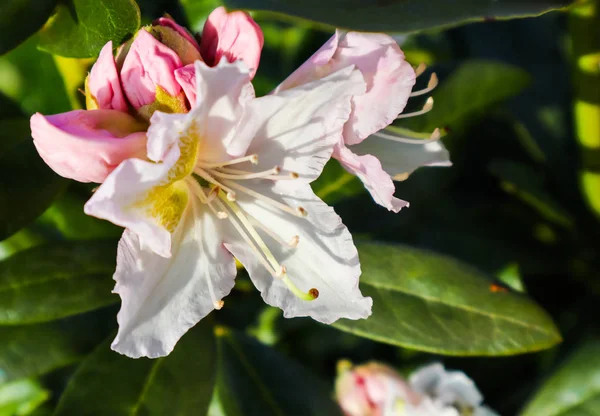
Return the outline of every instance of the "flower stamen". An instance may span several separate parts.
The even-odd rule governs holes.
[[[253,154],[247,156],[223,162],[214,163],[198,161],[197,165],[203,168],[207,169],[214,168],[218,168],[227,166],[242,163],[248,161],[253,164],[258,164],[258,154]]]
[[[434,101],[432,97],[429,97],[425,103],[422,109],[418,111],[409,113],[401,114],[396,117],[396,119],[400,119],[409,118],[425,114],[430,111],[433,107]]]
[[[414,138],[399,136],[392,134],[386,133],[382,131],[374,133],[374,135],[380,138],[392,141],[403,143],[413,144],[418,143],[423,144],[436,141],[440,139],[441,135],[440,131],[437,127],[432,133],[428,139],[424,139]]]
[[[437,87],[438,83],[438,79],[436,74],[434,73],[433,72],[428,82],[428,84],[426,88],[412,92],[409,97],[415,97],[420,96],[426,94],[430,92]]]
[[[227,198],[231,201],[235,201],[236,195],[234,191],[226,186],[223,185],[209,174],[209,173],[202,169],[198,167],[194,168],[194,173],[202,178],[208,182],[222,189],[227,192]]]

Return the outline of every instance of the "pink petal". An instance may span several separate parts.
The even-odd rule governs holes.
[[[339,38],[337,31],[326,43],[277,87],[274,92],[276,93],[280,91],[292,88],[321,78],[335,71],[329,69],[327,66],[332,59],[338,47]]]
[[[175,78],[183,90],[187,98],[191,108],[195,106],[196,100],[196,80],[195,67],[193,63],[177,69],[174,73]]]
[[[175,78],[174,71],[183,65],[177,53],[161,43],[145,30],[140,30],[130,48],[124,61],[121,76],[123,88],[129,101],[136,109],[155,101],[156,86],[160,86],[171,96],[177,96],[182,89]]]
[[[155,20],[153,24],[159,24],[157,25],[168,27],[176,31],[193,45],[200,52],[200,47],[195,39],[189,31],[175,22],[172,18],[168,17],[162,17]]]
[[[398,212],[404,207],[408,207],[409,203],[394,197],[395,187],[392,178],[383,169],[378,159],[371,155],[356,155],[348,148],[343,144],[338,144],[334,150],[333,155],[349,172],[359,177],[375,201],[377,203],[394,212]]]
[[[367,83],[367,93],[361,96],[354,97],[354,108],[351,117],[344,130],[344,137],[346,144],[355,144],[392,123],[405,107],[415,82],[415,73],[411,65],[405,61],[404,55],[394,39],[387,35],[350,32],[341,39],[334,60],[343,66],[354,64],[361,72]]]
[[[115,61],[112,51],[112,43],[110,40],[102,49],[96,62],[91,69],[87,82],[87,86],[90,92],[95,99],[100,109],[114,109],[127,112],[128,108],[127,103],[124,97],[116,67]]]
[[[357,144],[373,133],[382,129],[391,123],[403,111],[415,81],[415,72],[405,60],[403,53],[392,37],[382,34],[350,32],[345,34],[337,33],[310,58],[278,87],[276,91],[291,88],[323,77],[347,66],[354,65],[360,70],[367,83],[367,93],[353,98],[354,107],[350,119],[344,129],[344,137],[346,144]]]
[[[224,7],[218,7],[209,16],[205,24],[200,44],[202,57],[209,66],[215,66],[224,55],[230,63],[242,59],[251,70],[251,78],[255,75],[260,60],[260,56],[264,41],[262,31],[256,22],[246,12],[238,11],[228,13]]]
[[[91,111],[77,110],[51,116],[47,116],[37,113],[32,116],[30,122],[34,143],[40,155],[49,166],[61,176],[83,182],[95,182],[100,183],[125,159],[138,156],[144,157],[146,145],[145,127],[128,114],[115,110],[97,110]]]

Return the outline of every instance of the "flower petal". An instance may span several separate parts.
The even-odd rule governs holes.
[[[123,93],[112,50],[112,41],[109,41],[102,49],[96,62],[92,67],[86,83],[87,90],[95,100],[98,109],[113,109],[125,112],[129,109]]]
[[[211,66],[218,64],[224,55],[230,63],[242,59],[251,70],[251,78],[254,77],[259,64],[261,51],[263,46],[264,40],[262,31],[256,22],[246,12],[238,11],[228,13],[224,7],[217,7],[209,16],[204,27],[201,40],[201,53],[204,60]]]
[[[34,143],[40,155],[49,166],[61,176],[83,182],[103,182],[107,175],[115,169],[125,159],[143,155],[146,143],[145,126],[139,123],[132,117],[125,113],[115,110],[96,110],[90,111],[76,110],[70,112],[49,116],[44,116],[38,113],[34,114],[31,118],[30,123]]]
[[[251,102],[242,126],[244,130],[237,133],[237,139],[243,141],[242,137],[248,132],[253,139],[246,153],[259,155],[257,170],[269,169],[278,166],[284,171],[297,173],[303,181],[312,181],[319,175],[330,156],[334,146],[340,139],[343,126],[347,120],[351,109],[350,101],[353,95],[364,93],[365,84],[360,73],[351,67],[347,67],[322,79],[274,94],[256,99]]]
[[[367,318],[371,313],[372,299],[363,297],[358,287],[360,268],[358,254],[350,234],[338,215],[315,195],[308,184],[298,186],[291,190],[284,184],[277,183],[273,185],[268,183],[263,184],[255,183],[249,186],[266,196],[292,206],[302,205],[308,213],[308,217],[298,217],[274,208],[259,200],[239,195],[237,201],[243,209],[284,241],[288,241],[295,236],[299,237],[297,247],[293,248],[282,245],[261,231],[258,231],[276,259],[286,267],[289,278],[301,290],[306,292],[315,287],[319,292],[318,298],[311,301],[302,300],[296,297],[280,279],[274,277],[257,259],[248,246],[237,241],[225,241],[225,246],[244,264],[266,303],[283,309],[285,318],[309,316],[318,321],[329,324],[341,318],[356,319]]]
[[[110,221],[115,224],[129,229],[137,234],[144,245],[154,252],[164,257],[171,257],[171,234],[177,227],[189,199],[188,190],[183,181],[172,181],[169,174],[179,161],[180,151],[179,146],[173,146],[165,157],[163,163],[154,163],[138,159],[129,159],[120,164],[106,179],[85,205],[84,210],[86,214]]]
[[[382,34],[350,32],[346,33],[337,32],[325,45],[278,87],[276,92],[320,78],[353,64],[359,69],[366,81],[367,89],[365,94],[354,97],[352,114],[344,129],[344,138],[347,144],[355,144],[390,124],[404,109],[415,81],[415,72],[405,60],[404,55],[392,37]]]
[[[145,30],[139,30],[125,58],[121,72],[121,80],[126,96],[133,107],[137,109],[147,104],[151,104],[155,101],[157,85],[161,87],[170,95],[174,97],[182,90],[174,75],[174,71],[182,66],[182,62],[176,52],[161,43]]]
[[[351,150],[343,144],[339,144],[335,149],[333,155],[348,171],[358,176],[372,196],[375,202],[394,212],[398,212],[404,207],[408,207],[409,203],[394,197],[395,187],[391,177],[383,169],[378,159],[371,155],[357,155]]]
[[[401,142],[385,139],[373,135],[359,144],[351,146],[352,151],[361,154],[369,154],[378,158],[385,171],[395,179],[399,180],[403,180],[415,170],[422,166],[451,166],[450,157],[449,153],[444,146],[441,140],[405,139]]]
[[[175,22],[172,18],[168,17],[162,17],[155,20],[154,23],[164,27],[168,27],[174,30],[188,41],[200,52],[200,47],[195,39],[189,31],[180,25]]]
[[[122,306],[117,316],[119,331],[111,349],[133,358],[144,356],[152,358],[168,355],[182,335],[216,307],[220,307],[218,302],[230,292],[234,285],[236,269],[232,255],[224,248],[221,241],[218,220],[196,201],[191,201],[181,224],[173,236],[173,256],[169,259],[163,258],[144,248],[136,234],[129,230],[125,231],[119,244],[115,277],[117,283],[114,290],[122,298]]]

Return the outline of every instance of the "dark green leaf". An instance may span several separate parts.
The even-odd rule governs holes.
[[[448,127],[452,130],[459,130],[468,119],[481,113],[488,107],[520,93],[531,82],[531,76],[525,71],[515,66],[497,62],[472,60],[464,63],[460,66],[448,77],[440,80],[440,86],[433,91],[434,104],[433,109],[425,115],[406,120],[402,125],[417,131],[430,132],[436,128]]]
[[[17,46],[31,35],[38,31],[51,15],[59,0],[3,0],[0,6],[0,54],[3,54]]]
[[[573,354],[567,361],[543,386],[520,416],[595,416],[600,414],[600,340],[596,340],[587,343]]]
[[[109,349],[112,336],[81,364],[63,394],[54,415],[59,416],[72,416],[100,415],[123,416],[139,415],[174,416],[205,415],[213,393],[214,341],[210,320],[205,320],[184,335],[169,356],[152,360],[143,358],[133,359],[121,355]]]
[[[0,324],[26,324],[48,321],[88,311],[118,302],[118,297],[110,292],[115,284],[111,278],[115,268],[116,244],[111,242],[100,242],[55,243],[36,247],[25,251],[19,252],[0,263]]]
[[[331,400],[331,393],[328,387],[295,362],[288,359],[276,351],[238,332],[219,328],[217,341],[219,366],[216,393],[216,401],[211,408],[210,416],[220,414],[228,416],[261,415],[299,416],[322,415],[340,415],[339,407]]]
[[[70,0],[59,6],[56,14],[40,32],[40,47],[48,52],[62,56],[83,58],[97,56],[102,48],[107,42],[112,40],[115,47],[134,35],[140,26],[140,11],[134,0],[97,0],[93,1],[81,0]]]
[[[373,314],[369,319],[355,321],[343,320],[333,325],[340,329],[374,340],[413,349],[449,355],[509,355],[545,349],[561,341],[561,337],[548,314],[525,295],[513,292],[497,285],[469,265],[439,254],[405,246],[364,243],[358,246],[362,270],[361,285],[362,294],[373,297]]]
[[[384,0],[380,1],[366,0],[330,0],[325,2],[321,0],[224,0],[225,5],[230,8],[272,11],[306,19],[331,26],[364,31],[408,32],[446,25],[453,25],[469,21],[483,20],[485,18],[511,18],[531,16],[565,6],[571,2],[567,0],[452,0]]]
[[[313,189],[318,196],[328,204],[334,204],[342,199],[356,195],[364,191],[364,186],[356,176],[349,173],[335,160],[332,159],[328,162],[319,178],[312,184]]]
[[[16,381],[10,383],[0,384],[0,416],[27,415],[34,410],[45,401],[49,398],[49,392],[43,389],[37,381],[25,379]]]
[[[80,359],[106,337],[115,325],[116,308],[108,308],[90,313],[42,324],[0,327],[0,381],[7,381],[44,374],[58,368],[69,365]]]
[[[503,189],[507,192],[513,194],[537,211],[545,218],[550,221],[566,228],[571,228],[573,224],[573,219],[569,213],[544,189],[544,180],[542,176],[529,166],[515,162],[504,160],[496,160],[489,164],[489,171],[501,180]]]
[[[19,136],[11,138],[11,146],[5,151],[0,151],[0,240],[3,240],[31,222],[45,211],[57,195],[64,190],[68,182],[51,171],[38,154],[30,137],[28,120],[23,119],[15,123],[11,120],[0,120],[0,131],[11,132]]]

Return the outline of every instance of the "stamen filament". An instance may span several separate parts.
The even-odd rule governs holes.
[[[190,182],[192,185],[192,191],[200,200],[204,204],[208,205],[209,209],[220,219],[224,219],[228,217],[227,213],[224,211],[219,211],[213,206],[212,202],[215,196],[210,194],[207,197],[201,185],[197,181],[192,178]]]
[[[419,64],[415,70],[415,74],[417,78],[418,77],[424,72],[427,67],[425,63],[424,64],[423,62]]]
[[[258,154],[253,154],[247,156],[235,159],[229,161],[213,163],[199,161],[198,164],[201,168],[209,169],[210,168],[218,168],[222,167],[241,163],[249,161],[253,164],[258,164]]]
[[[229,216],[231,222],[243,239],[250,247],[264,267],[275,277],[277,273],[273,268],[269,262],[263,257],[263,253],[258,249],[250,237],[246,232],[243,227],[239,224],[235,217]],[[224,204],[218,199],[214,200],[222,209],[226,210],[225,204]]]
[[[194,170],[194,173],[201,177],[210,183],[211,183],[221,188],[227,192],[227,198],[232,201],[235,200],[235,192],[231,189],[226,186],[223,185],[215,179],[207,172],[200,168],[196,167]]]
[[[396,117],[396,119],[400,119],[413,117],[417,116],[422,115],[430,111],[433,107],[433,105],[434,101],[432,97],[429,97],[426,102],[422,109],[418,111],[410,113],[401,114]]]
[[[238,190],[260,200],[276,207],[279,209],[297,216],[305,216],[306,211],[301,207],[295,209],[289,206],[274,200],[259,193],[255,191],[232,181],[223,178],[223,183],[234,189]]]
[[[274,168],[267,170],[259,172],[249,172],[240,170],[226,169],[214,170],[210,172],[215,176],[216,176],[228,179],[240,180],[244,180],[262,178],[269,177],[278,174],[281,168],[275,167]]]
[[[257,226],[261,229],[272,238],[279,243],[284,246],[291,248],[295,248],[298,244],[299,240],[299,236],[296,235],[291,238],[289,242],[285,241],[274,232],[263,224],[253,216],[246,211],[246,214],[252,222],[253,224]]]
[[[312,288],[307,292],[303,292],[292,282],[287,274],[284,274],[282,280],[285,285],[295,296],[302,300],[306,301],[310,301],[314,300],[318,298],[319,294],[318,289]]]
[[[234,214],[235,214],[254,240],[272,266],[275,271],[281,269],[281,266],[250,222],[242,210],[238,206],[237,204],[233,202],[226,199],[224,193],[219,193],[220,199],[224,201]]]
[[[437,87],[438,83],[438,79],[436,74],[434,72],[431,76],[427,86],[425,89],[415,91],[410,94],[410,97],[415,97],[420,96],[426,94],[430,92]]]
[[[435,129],[433,133],[431,134],[429,139],[421,139],[413,138],[398,136],[381,131],[374,133],[375,136],[384,139],[388,140],[402,143],[415,144],[423,144],[436,141],[440,139],[441,135],[439,129]]]

